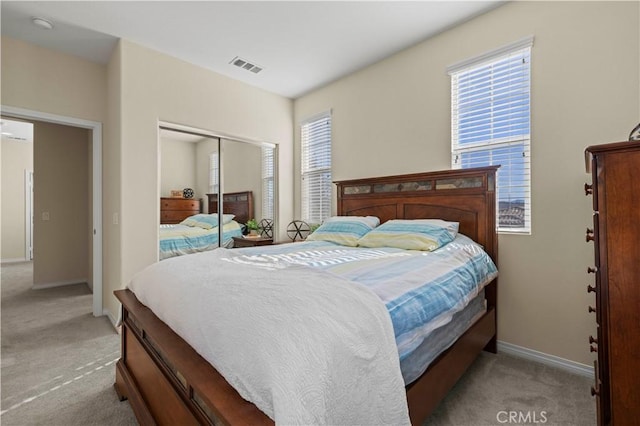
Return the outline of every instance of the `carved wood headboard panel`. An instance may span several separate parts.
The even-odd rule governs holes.
[[[254,213],[253,196],[252,191],[241,191],[243,192],[225,193],[223,195],[223,214],[235,214],[235,221],[244,224],[250,219],[255,218]],[[207,194],[208,200],[208,212],[210,213],[218,211],[218,194]]]

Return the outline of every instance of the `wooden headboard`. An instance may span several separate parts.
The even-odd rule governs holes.
[[[235,214],[235,221],[244,224],[250,219],[254,218],[254,208],[252,191],[242,191],[244,192],[223,193],[223,214]],[[214,194],[207,194],[208,200],[208,212],[210,213],[218,211],[218,193]]]
[[[405,219],[436,218],[451,221],[459,222],[459,231],[481,244],[497,265],[498,247],[496,216],[495,178],[498,165],[480,168],[439,171],[404,175],[337,181],[337,215],[370,215],[379,217],[382,223],[390,219]]]

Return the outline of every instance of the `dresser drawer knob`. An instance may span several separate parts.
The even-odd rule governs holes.
[[[587,269],[587,273],[595,273],[597,272],[597,268],[595,267],[588,267]]]
[[[592,386],[591,389],[591,396],[595,396],[598,395],[599,397],[600,393],[599,390],[596,390],[595,387]]]
[[[591,306],[588,306],[588,311],[589,313],[596,312],[596,309]]]
[[[590,352],[596,352],[597,354],[598,350],[597,352],[597,347],[591,346],[590,347]]]
[[[596,344],[598,343],[597,339],[592,336],[589,336],[589,343],[592,344]]]
[[[596,287],[594,286],[588,285],[587,288],[588,293],[593,292],[595,293],[596,291]]]
[[[592,185],[585,183],[584,185],[585,195],[591,195],[593,192],[593,185]]]

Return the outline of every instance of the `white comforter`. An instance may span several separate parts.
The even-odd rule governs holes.
[[[242,397],[252,402],[278,424],[321,424],[344,425],[409,424],[406,396],[390,317],[381,300],[365,287],[345,280],[329,273],[302,266],[289,266],[282,268],[276,263],[240,266],[226,260],[234,255],[232,250],[218,249],[213,251],[173,258],[154,264],[137,275],[128,286],[139,300],[150,308],[220,372]]]

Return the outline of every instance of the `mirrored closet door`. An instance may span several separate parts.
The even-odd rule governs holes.
[[[274,161],[276,157],[275,153],[276,147],[263,144],[256,144],[228,139],[221,139],[221,146],[222,159],[221,164],[221,173],[224,192],[223,202],[225,213],[239,215],[242,222],[246,227],[244,234],[255,233],[267,238],[273,238],[273,226],[275,222],[275,168]]]
[[[244,238],[252,232],[266,238],[273,238],[276,220],[276,167],[277,149],[275,145],[223,138],[160,126],[160,204],[159,259],[208,250],[221,246],[232,247],[235,240]]]

